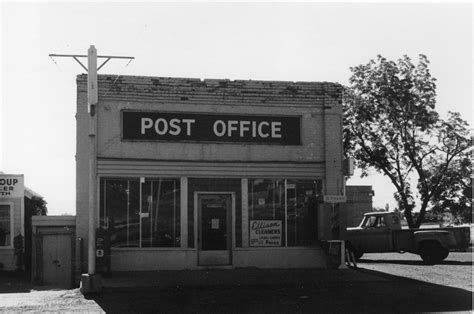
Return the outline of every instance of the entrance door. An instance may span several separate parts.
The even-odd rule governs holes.
[[[43,284],[64,288],[71,288],[71,282],[72,273],[71,262],[71,234],[49,234],[47,235],[43,235],[43,255],[42,259],[43,265]]]
[[[198,239],[198,263],[203,266],[212,265],[231,265],[231,232],[232,234],[231,224],[232,194],[198,194],[198,218],[199,222]]]

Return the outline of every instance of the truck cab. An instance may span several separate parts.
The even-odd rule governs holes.
[[[400,219],[396,213],[380,212],[371,212],[365,214],[359,226],[347,229],[345,238],[351,242],[351,244],[355,249],[355,253],[356,257],[361,257],[364,252],[369,253],[391,252],[393,249],[391,231],[394,230],[401,230],[401,224]]]
[[[394,230],[401,230],[402,228],[401,221],[399,217],[396,213],[392,212],[373,212],[369,213],[366,213],[361,223],[358,227],[354,228],[348,228],[348,230],[360,229],[379,228]]]

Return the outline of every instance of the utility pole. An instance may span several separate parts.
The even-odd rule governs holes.
[[[128,59],[132,61],[135,57],[119,56],[98,56],[96,48],[91,44],[87,55],[50,54],[49,57],[69,57],[78,62],[81,67],[85,69],[88,74],[88,102],[89,124],[89,171],[88,182],[89,187],[88,192],[89,196],[88,205],[89,209],[88,232],[88,273],[81,276],[82,286],[83,293],[96,292],[100,290],[101,286],[99,277],[95,276],[96,269],[95,256],[96,247],[95,243],[96,237],[96,231],[97,179],[96,169],[97,161],[97,119],[98,87],[98,80],[97,73],[104,65],[112,59]],[[88,68],[78,58],[88,58]],[[98,58],[103,59],[107,59],[97,68],[97,62]]]

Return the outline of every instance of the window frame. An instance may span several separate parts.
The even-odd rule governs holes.
[[[0,201],[0,205],[9,205],[10,209],[10,230],[11,234],[10,241],[10,245],[8,246],[0,246],[0,250],[7,249],[12,249],[13,247],[14,229],[14,210],[13,212],[14,207],[14,203],[12,202],[8,202]]]
[[[270,220],[268,219],[251,219],[250,208],[252,206],[249,202],[250,202],[250,197],[248,196],[248,203],[247,207],[248,213],[247,229],[248,235],[248,248],[253,250],[266,249],[277,249],[300,248],[307,248],[307,245],[288,245],[288,216],[289,218],[288,209],[288,185],[292,185],[295,184],[295,194],[296,192],[296,184],[299,182],[305,182],[313,181],[315,185],[315,196],[320,195],[318,189],[319,183],[320,185],[321,189],[324,184],[323,179],[319,178],[315,179],[299,178],[263,178],[260,177],[256,178],[248,178],[247,189],[248,195],[251,193],[251,189],[249,188],[251,181],[260,180],[268,180],[273,182],[282,180],[284,183],[284,205],[285,211],[283,225],[284,223],[284,232],[285,234],[281,241],[285,244],[281,246],[250,246],[250,220]],[[288,183],[289,180],[292,183]]]
[[[104,193],[104,199],[101,198],[101,188],[102,180],[106,181],[111,180],[138,181],[140,189],[140,195],[142,190],[141,187],[141,178],[152,181],[163,180],[176,181],[181,189],[181,185],[180,177],[172,176],[158,176],[154,175],[150,176],[118,176],[98,175],[97,204],[97,222],[96,227],[101,229],[101,206],[108,194]],[[111,245],[111,250],[134,251],[146,250],[151,251],[156,250],[160,251],[171,250],[182,250],[181,246],[165,247],[141,247],[142,236],[140,231],[140,247],[112,247]],[[180,206],[178,206],[177,210],[181,228],[181,218]],[[177,198],[179,205],[181,201],[180,197],[180,193],[178,193]],[[178,232],[177,235],[179,238],[182,232]],[[141,228],[141,217],[140,219],[140,230]],[[107,214],[106,208],[104,214]],[[104,202],[104,208],[106,206]],[[104,185],[104,189],[106,188]]]

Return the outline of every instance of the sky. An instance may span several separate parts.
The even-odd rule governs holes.
[[[50,215],[75,214],[75,146],[76,76],[85,71],[71,58],[50,58],[48,54],[86,54],[90,45],[95,45],[99,55],[135,56],[131,63],[125,60],[112,60],[98,72],[104,74],[253,80],[326,81],[347,84],[351,74],[350,67],[366,63],[380,54],[393,61],[407,54],[416,62],[419,53],[429,56],[431,74],[437,78],[437,111],[444,117],[448,110],[460,112],[472,127],[472,6],[469,2],[453,4],[432,2],[423,4],[403,3],[386,4],[382,3],[212,3],[50,2],[11,2],[0,0],[1,18],[0,67],[0,172],[25,175],[25,185],[43,196],[47,202]],[[394,208],[393,188],[388,179],[375,173],[366,178],[358,178],[357,173],[347,184],[372,185],[375,191],[374,206]]]

